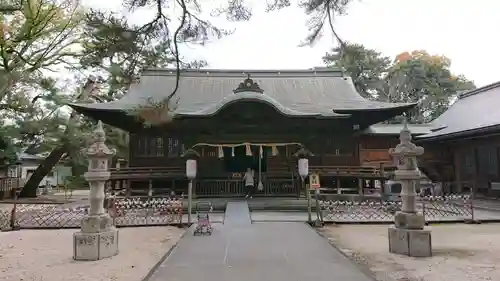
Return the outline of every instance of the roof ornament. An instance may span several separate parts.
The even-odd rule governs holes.
[[[252,92],[261,93],[261,94],[265,91],[261,89],[257,82],[254,82],[254,80],[250,78],[250,74],[248,73],[247,72],[247,77],[244,81],[239,84],[237,88],[232,91],[236,94],[242,92]]]

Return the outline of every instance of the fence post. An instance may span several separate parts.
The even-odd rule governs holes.
[[[315,221],[315,226],[317,227],[321,227],[323,223],[321,215],[319,200],[320,190],[321,189],[317,188],[315,190],[315,203],[317,219]]]
[[[17,224],[16,214],[17,210],[17,202],[18,200],[17,196],[17,192],[18,191],[14,190],[13,198],[14,203],[11,211],[10,224],[10,231],[13,231],[20,230],[20,225]]]
[[[474,199],[473,197],[469,197],[469,205],[471,214],[471,218],[472,222],[473,222],[477,221],[475,220],[474,205],[473,206]]]
[[[422,208],[422,214],[424,217],[425,222],[427,223],[426,210],[426,203],[425,199],[423,200],[421,200]]]
[[[183,212],[183,198],[181,197],[180,201],[180,205],[178,213],[179,213],[179,224],[182,225],[183,221],[182,222]]]

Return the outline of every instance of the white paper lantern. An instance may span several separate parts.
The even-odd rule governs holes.
[[[298,165],[299,175],[303,178],[304,178],[308,175],[309,171],[308,163],[308,159],[304,158],[300,158],[298,161]]]
[[[196,178],[197,170],[197,161],[192,159],[190,159],[186,161],[186,175],[188,179],[192,179]]]

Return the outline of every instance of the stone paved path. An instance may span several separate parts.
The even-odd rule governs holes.
[[[227,204],[224,224],[229,227],[233,227],[242,226],[251,227],[251,218],[247,201],[242,201],[240,202],[228,202]]]
[[[277,281],[302,281],[306,280],[325,281],[372,281],[361,272],[346,258],[332,247],[312,229],[303,223],[290,222],[286,223],[275,222],[269,223],[251,223],[247,202],[230,202],[227,207],[225,224],[214,224],[214,233],[210,236],[194,236],[188,233],[179,243],[177,247],[172,253],[160,266],[149,280],[154,281],[166,280],[171,281],[193,281],[197,280],[224,281],[260,281],[264,280]]]

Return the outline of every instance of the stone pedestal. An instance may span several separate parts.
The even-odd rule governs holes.
[[[395,226],[391,226],[388,230],[389,244],[389,252],[392,253],[414,257],[428,257],[432,256],[432,252],[431,231],[422,229],[412,229],[396,228]]]
[[[82,219],[81,231],[74,234],[73,245],[74,243],[73,251],[74,249],[73,258],[76,260],[98,260],[110,257],[118,254],[118,230],[112,225],[112,220],[106,212],[98,215],[89,215]]]
[[[117,229],[114,228],[107,231],[100,232],[94,233],[87,233],[81,232],[74,233],[73,237],[74,242],[73,257],[76,260],[89,261],[98,260],[114,256],[118,254],[118,249],[119,233]]]

